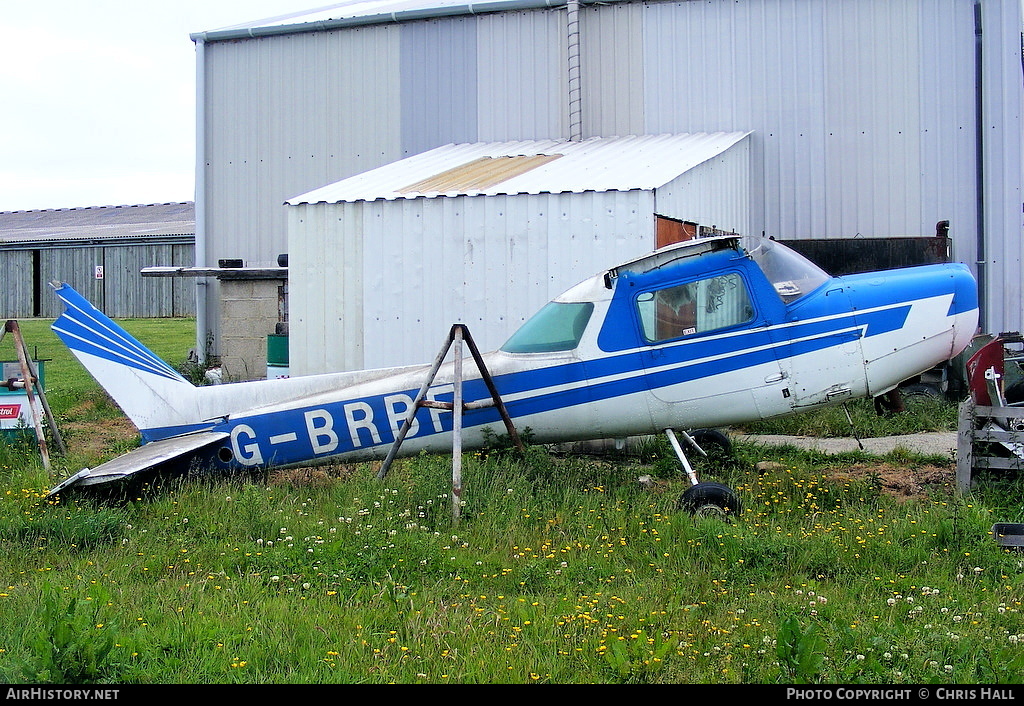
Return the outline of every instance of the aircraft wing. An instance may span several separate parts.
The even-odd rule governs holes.
[[[202,431],[150,442],[132,451],[104,463],[92,469],[85,469],[65,480],[56,486],[49,492],[49,496],[53,496],[73,486],[88,486],[123,480],[132,476],[170,464],[177,463],[187,468],[192,458],[206,449],[228,438],[229,434],[225,432]]]

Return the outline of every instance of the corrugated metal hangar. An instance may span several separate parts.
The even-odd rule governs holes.
[[[196,306],[195,291],[190,281],[140,279],[140,269],[154,265],[190,266],[194,259],[194,203],[173,203],[1,212],[0,217],[0,267],[5,275],[0,290],[0,312],[4,319],[58,316],[64,308],[47,284],[52,281],[63,281],[73,286],[112,317],[165,317],[194,315]]]
[[[428,359],[454,319],[505,323],[507,335],[532,310],[545,277],[520,271],[524,262],[548,268],[546,295],[652,246],[658,216],[785,239],[930,235],[939,221],[949,220],[954,259],[972,264],[983,286],[983,316],[987,331],[1022,329],[1020,261],[1022,242],[1022,13],[1020,0],[705,0],[552,3],[548,0],[505,0],[472,4],[436,2],[344,3],[294,16],[195,34],[198,67],[197,266],[232,257],[260,267],[290,249],[289,288],[293,336],[303,340],[301,372],[381,361],[373,346],[411,343],[395,357]],[[658,213],[654,196],[636,197],[636,213],[616,230],[550,214],[590,198],[592,213],[616,211],[628,191],[582,187],[574,171],[545,193],[499,194],[460,186],[450,194],[395,198],[392,192],[414,185],[395,176],[354,198],[311,202],[316,189],[350,189],[363,180],[389,175],[376,169],[423,154],[444,158],[435,173],[415,172],[419,182],[467,168],[489,146],[531,141],[581,144],[613,137],[710,135],[741,133],[748,177],[741,187],[723,193],[721,173],[691,203],[719,201],[723,209],[747,215],[735,224],[709,222],[690,212]],[[473,301],[478,283],[504,278],[533,285],[507,302]],[[219,330],[216,280],[200,286],[199,337]],[[329,349],[343,343],[295,330],[304,326],[332,332],[362,330],[362,349],[337,360]],[[502,239],[528,244],[530,255],[467,257],[466,249]],[[403,296],[434,303],[430,319],[409,311],[395,327],[391,302]],[[377,239],[369,213],[389,224],[390,254]],[[569,157],[537,162],[516,180],[537,177]],[[443,256],[453,231],[465,228],[461,253]],[[372,294],[356,304],[342,282]],[[445,209],[461,209],[463,222],[454,227]],[[323,219],[360,215],[363,225]],[[447,145],[451,156],[465,149],[465,163],[447,162]],[[540,148],[505,157],[552,155]],[[294,313],[318,319],[297,324]]]

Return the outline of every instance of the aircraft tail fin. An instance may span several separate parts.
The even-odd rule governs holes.
[[[52,329],[139,429],[145,439],[149,440],[184,431],[183,426],[194,426],[197,420],[194,413],[198,388],[95,307],[69,285],[62,283],[50,283],[65,305],[65,312],[52,324]]]

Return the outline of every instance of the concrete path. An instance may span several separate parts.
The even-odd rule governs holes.
[[[957,442],[957,432],[936,432],[910,435],[867,439],[860,439],[861,448],[855,438],[825,438],[777,435],[746,435],[732,434],[733,439],[767,445],[793,445],[801,448],[820,451],[829,454],[861,450],[871,454],[882,455],[898,448],[902,448],[912,452],[933,455],[943,455],[954,459]]]

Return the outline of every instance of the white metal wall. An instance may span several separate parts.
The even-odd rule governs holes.
[[[209,43],[205,48],[206,100],[201,113],[205,123],[205,193],[196,197],[205,199],[205,217],[206,264],[215,265],[220,258],[241,258],[250,266],[276,265],[277,255],[287,251],[287,214],[283,202],[291,196],[401,158],[400,109],[400,30],[396,24],[347,30]],[[217,283],[211,280],[206,305],[208,326],[215,337],[219,335]]]
[[[585,6],[581,13],[584,137],[752,129],[750,229],[785,238],[929,234],[939,219],[950,219],[958,260],[974,263],[977,224],[974,0],[681,0],[677,2],[624,2]],[[226,256],[267,263],[285,249],[284,199],[442,143],[568,137],[564,7],[381,25],[208,44],[205,51],[206,177],[207,263]],[[984,219],[990,244],[986,267],[991,283],[988,315],[993,329],[1022,329],[1020,297],[1022,147],[1021,0],[982,0],[984,63]]]
[[[289,197],[400,158],[400,46],[398,25],[383,25],[340,31],[289,35],[234,42],[212,42],[206,48],[207,95],[206,128],[208,263],[227,257],[243,258],[247,265],[273,265],[286,242],[286,215],[283,203]]]
[[[922,206],[922,191],[933,176],[922,171],[922,140],[933,132],[946,150],[973,146],[974,129],[970,110],[944,114],[941,107],[926,114],[922,97],[946,94],[938,85],[963,85],[972,75],[973,11],[970,3],[899,0],[819,3],[800,0],[747,0],[741,3],[721,2],[654,3],[646,7],[643,45],[645,53],[645,129],[650,132],[703,130],[707,127],[754,129],[764,166],[763,231],[788,238],[928,234],[942,217],[973,226],[972,214],[952,214],[945,199]],[[962,21],[937,37],[922,35],[925,17],[935,17],[943,6]]]
[[[291,207],[292,240],[302,239],[289,268],[305,272],[299,287],[290,286],[290,367],[294,374],[381,367],[428,362],[441,346],[452,323],[465,322],[482,350],[495,349],[542,305],[572,285],[614,263],[654,248],[653,192],[636,190],[626,192],[437,198],[328,204],[307,204]]]
[[[475,78],[479,97],[477,104],[477,140],[484,142],[567,137],[568,112],[566,62],[565,11],[530,11],[482,15],[477,18],[478,65]]]
[[[751,223],[751,136],[747,136],[734,146],[656,190],[655,195],[655,212],[659,215],[695,222],[703,226],[711,226],[723,231],[747,235],[756,232]]]

